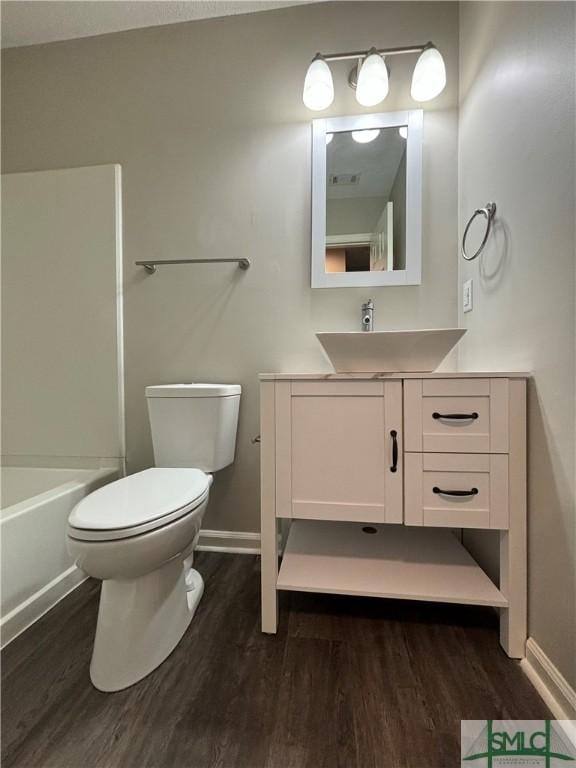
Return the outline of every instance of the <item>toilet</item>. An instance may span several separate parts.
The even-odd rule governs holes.
[[[70,514],[67,532],[68,549],[78,567],[90,576],[103,581],[90,674],[92,682],[97,689],[108,692],[120,690],[136,683],[158,667],[177,645],[192,620],[204,589],[202,577],[193,567],[193,550],[197,542],[213,479],[211,474],[231,464],[234,459],[241,387],[237,385],[205,384],[179,384],[146,387],[146,395],[153,442],[155,467],[133,474],[102,487],[82,500]]]

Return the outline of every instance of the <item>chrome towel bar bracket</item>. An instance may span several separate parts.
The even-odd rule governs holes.
[[[158,266],[179,264],[214,263],[237,263],[240,269],[246,270],[250,267],[251,263],[249,259],[245,258],[234,258],[206,259],[201,258],[199,259],[184,259],[162,260],[148,260],[136,261],[135,264],[144,267],[148,273],[152,274],[156,272]]]
[[[476,209],[469,220],[465,228],[462,239],[461,252],[462,257],[467,261],[471,261],[477,258],[482,252],[485,246],[491,231],[493,221],[497,207],[495,202],[488,202],[485,207]],[[486,227],[485,232],[479,247],[472,255],[468,255],[466,251],[466,239],[470,228],[475,218],[479,215],[485,216],[486,222]]]

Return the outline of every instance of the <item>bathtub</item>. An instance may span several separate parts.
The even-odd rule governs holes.
[[[65,536],[67,520],[71,510],[82,498],[97,488],[117,478],[120,472],[116,468],[82,469],[20,467],[2,467],[0,471],[0,501],[1,571],[2,575],[0,613],[1,646],[3,647],[42,615],[86,578],[74,565],[67,552]]]

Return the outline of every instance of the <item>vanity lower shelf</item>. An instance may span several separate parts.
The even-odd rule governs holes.
[[[368,527],[357,523],[301,520],[292,522],[276,584],[278,590],[299,591],[491,606],[507,607],[507,600],[465,549],[450,530],[413,528],[400,525],[381,525],[367,526],[377,533],[367,533],[362,529]]]

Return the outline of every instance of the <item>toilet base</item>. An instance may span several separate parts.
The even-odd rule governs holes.
[[[155,571],[138,578],[127,580],[104,580],[102,586],[94,647],[90,669],[90,676],[94,687],[105,692],[118,691],[133,685],[156,669],[176,647],[190,623],[203,593],[204,585],[201,575],[193,569],[185,567],[181,559],[174,559]]]

